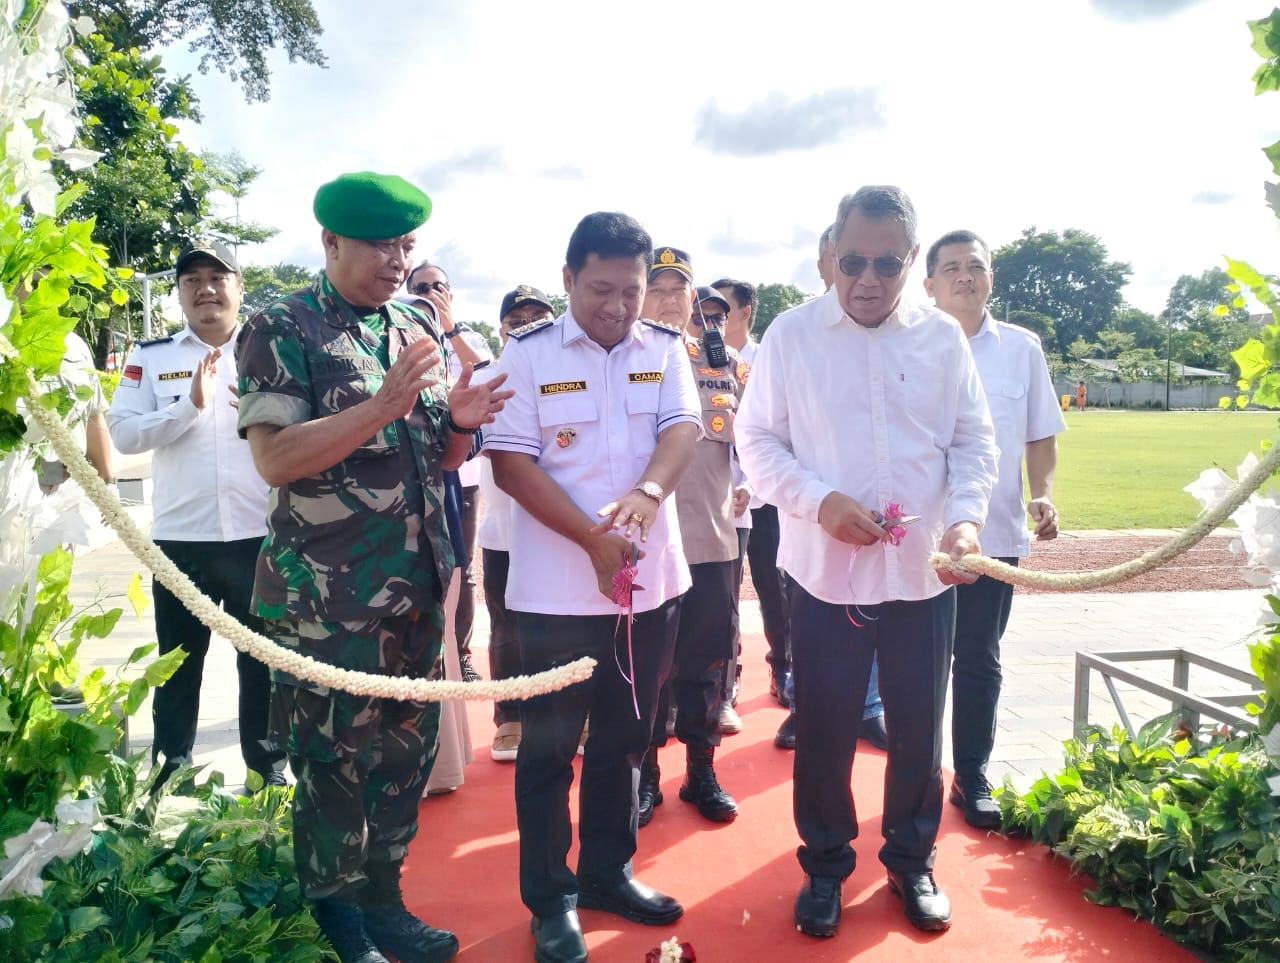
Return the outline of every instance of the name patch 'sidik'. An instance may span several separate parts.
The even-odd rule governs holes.
[[[648,371],[646,372],[630,372],[628,376],[629,383],[660,383],[663,379],[663,371]]]
[[[157,380],[162,381],[187,379],[193,376],[193,371],[177,371],[173,372],[158,373]]]
[[[578,392],[587,390],[587,384],[585,380],[580,380],[576,381],[565,381],[542,384],[539,385],[539,395],[544,396],[570,392]]]

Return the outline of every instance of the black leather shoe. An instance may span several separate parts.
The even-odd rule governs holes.
[[[629,879],[614,883],[594,883],[580,879],[579,908],[597,910],[614,914],[645,925],[665,925],[679,918],[684,912],[683,907],[673,898],[658,892],[635,879]]]
[[[700,814],[706,819],[717,822],[731,822],[739,815],[736,800],[719,785],[713,766],[714,748],[710,746],[690,746],[686,747],[688,760],[685,780],[679,790],[679,799],[695,804]]]
[[[364,908],[364,930],[380,951],[391,954],[402,963],[446,963],[455,957],[459,949],[458,939],[453,933],[430,926],[400,906],[388,908]]]
[[[791,709],[791,701],[786,694],[787,683],[791,674],[790,670],[779,671],[771,668],[769,690],[772,697],[784,708]]]
[[[533,917],[530,924],[535,940],[535,960],[539,963],[586,963],[588,957],[587,948],[576,909],[558,915],[543,918]]]
[[[859,738],[869,742],[875,747],[886,752],[889,747],[889,739],[883,715],[879,715],[871,718],[862,720],[859,730]]]
[[[887,876],[890,889],[903,899],[907,919],[917,928],[926,931],[943,931],[951,926],[951,906],[948,898],[935,883],[930,871],[900,874],[890,871]]]
[[[818,937],[831,937],[835,935],[839,926],[842,905],[841,880],[836,878],[807,876],[795,900],[794,916],[797,929],[808,935]]]
[[[787,750],[794,750],[796,745],[795,724],[795,718],[794,713],[790,713],[778,729],[773,741],[776,747]]]
[[[661,773],[656,761],[656,750],[650,748],[641,763],[638,793],[638,825],[643,828],[652,820],[655,807],[663,803],[663,795],[659,785]]]
[[[976,828],[989,829],[1000,829],[1002,820],[1000,808],[992,794],[992,788],[984,775],[962,778],[957,776],[953,781],[948,800],[963,809],[963,817],[968,824]]]

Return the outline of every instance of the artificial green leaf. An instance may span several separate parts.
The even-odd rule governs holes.
[[[129,583],[127,591],[127,597],[131,604],[137,618],[141,620],[142,615],[151,602],[142,589],[142,578],[140,573],[134,573]]]

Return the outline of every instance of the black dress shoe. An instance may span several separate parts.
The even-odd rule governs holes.
[[[974,828],[991,829],[1000,829],[1002,821],[1000,807],[993,797],[992,788],[983,774],[978,776],[964,778],[957,776],[953,781],[949,796],[949,802],[962,808],[965,821]]]
[[[887,752],[890,745],[883,714],[862,720],[859,730],[859,738],[867,741],[877,748]]]
[[[578,907],[611,913],[645,925],[665,925],[679,918],[684,912],[683,907],[673,898],[658,892],[635,879],[629,879],[613,883],[583,881],[580,877]]]
[[[773,740],[776,747],[787,750],[794,750],[796,745],[795,724],[795,714],[790,712],[779,728]]]
[[[891,871],[887,874],[890,889],[903,899],[906,917],[916,928],[926,931],[944,931],[951,925],[951,906],[948,898],[935,883],[931,872],[896,873]]]
[[[570,910],[561,914],[543,918],[533,917],[530,924],[535,940],[535,960],[539,963],[586,963],[588,957],[587,948],[576,910]]]
[[[794,913],[797,929],[808,935],[819,937],[830,937],[835,935],[839,926],[842,902],[841,891],[841,880],[836,878],[807,876],[796,898]]]
[[[770,673],[770,684],[769,688],[770,694],[784,708],[791,708],[791,701],[786,694],[787,683],[791,674],[790,670],[779,671],[771,668]]]

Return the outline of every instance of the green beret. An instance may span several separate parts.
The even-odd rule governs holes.
[[[336,234],[362,240],[379,240],[399,237],[410,233],[427,221],[432,208],[431,199],[420,189],[399,176],[365,172],[343,174],[318,188],[313,204],[314,213],[321,226]]]

